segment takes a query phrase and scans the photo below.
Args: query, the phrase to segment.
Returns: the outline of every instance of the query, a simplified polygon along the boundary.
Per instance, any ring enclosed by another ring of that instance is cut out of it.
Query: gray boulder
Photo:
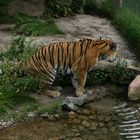
[[[140,98],[140,75],[136,76],[136,77],[130,84],[128,88],[128,98],[131,100],[139,100]]]
[[[62,105],[62,109],[63,108],[70,111],[72,110],[73,111],[77,111],[79,107],[80,106],[81,106],[87,103],[94,101],[95,97],[95,95],[89,94],[83,94],[82,96],[78,97],[66,97],[64,101],[63,101],[61,105]]]

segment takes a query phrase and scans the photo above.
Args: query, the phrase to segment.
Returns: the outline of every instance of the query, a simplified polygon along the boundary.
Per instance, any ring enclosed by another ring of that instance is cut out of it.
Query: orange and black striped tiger
[[[60,95],[60,92],[56,91],[49,90],[49,88],[53,83],[55,79],[56,74],[59,72],[63,73],[61,74],[66,74],[71,73],[72,75],[72,82],[74,89],[75,87],[75,92],[77,96],[81,96],[84,92],[84,88],[86,81],[87,74],[94,66],[99,59],[105,59],[111,62],[115,61],[117,53],[116,44],[110,40],[100,40],[85,39],[75,42],[61,42],[55,43],[39,48],[36,52],[31,58],[27,60],[25,68],[25,71],[31,74],[36,75],[40,75],[38,76],[42,79],[41,81],[45,83],[48,88],[47,92],[46,93],[50,96],[55,97]]]

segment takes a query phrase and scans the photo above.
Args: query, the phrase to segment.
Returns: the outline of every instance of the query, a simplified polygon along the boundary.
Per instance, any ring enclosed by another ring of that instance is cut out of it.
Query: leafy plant
[[[57,0],[46,0],[45,6],[46,4],[46,10],[45,15],[47,18],[54,17],[62,16],[66,16],[70,14],[71,14],[71,8],[68,6],[61,3]]]
[[[59,30],[57,26],[55,24],[52,18],[47,19],[47,21],[43,19],[35,18],[31,17],[21,14],[17,14],[15,17],[16,25],[14,29],[13,30],[17,33],[29,36],[47,35],[56,34],[63,34],[63,32]]]
[[[118,7],[116,5],[118,4],[113,3],[112,0],[106,0],[102,2],[99,7],[99,13],[104,16],[111,17],[111,19],[114,15]]]
[[[32,39],[31,39],[27,41],[25,36],[22,36],[18,37],[14,37],[11,42],[10,48],[7,52],[3,53],[0,54],[0,60],[2,61],[6,60],[13,61],[19,61],[25,59],[26,59],[34,53],[36,49],[35,48],[31,48],[30,46],[32,42]]]
[[[130,48],[132,48],[136,53],[139,59],[140,49],[139,45],[140,43],[140,37],[139,39],[140,33],[140,18],[139,16],[135,14],[131,11],[127,9],[123,9],[123,10],[118,11],[114,17],[113,22],[113,23],[121,33],[128,41],[130,44]]]
[[[124,83],[122,82],[128,82],[128,83],[135,77],[135,73],[131,71],[130,73],[130,71],[126,69],[127,63],[125,61],[119,60],[117,63],[115,70],[113,72],[112,71],[110,75],[111,81],[112,81],[116,83],[122,83],[120,82]]]
[[[25,42],[24,43],[25,39],[24,37],[21,37],[17,38],[12,41],[12,45],[13,45],[9,51],[4,54],[1,55],[3,62],[0,66],[0,68],[4,74],[0,75],[1,80],[0,81],[0,104],[1,104],[0,108],[0,112],[2,111],[6,111],[7,108],[11,108],[15,106],[16,104],[20,104],[24,102],[32,101],[35,99],[33,99],[27,95],[28,92],[33,91],[38,88],[38,83],[36,79],[31,76],[27,76],[19,75],[19,74],[15,72],[17,71],[13,72],[13,69],[17,68],[16,69],[18,72],[17,67],[20,71],[20,68],[18,68],[16,62],[15,64],[15,60],[21,61],[24,60],[27,52],[30,54],[32,52],[25,51],[28,45],[26,44],[29,44]]]
[[[95,14],[99,14],[99,8],[95,0],[90,0],[89,4],[88,1],[84,6],[84,12],[87,14],[91,14],[91,15]]]
[[[73,0],[71,6],[73,11],[77,13],[84,13],[85,0]]]
[[[6,6],[11,0],[0,0],[0,7]]]

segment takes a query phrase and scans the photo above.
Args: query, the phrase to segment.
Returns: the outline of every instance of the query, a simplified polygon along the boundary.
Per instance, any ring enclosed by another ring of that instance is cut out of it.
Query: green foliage
[[[127,8],[131,10],[135,13],[140,15],[140,1],[138,0],[123,0],[123,7]]]
[[[23,61],[27,56],[31,55],[34,49],[27,49],[29,44],[25,42],[25,38],[23,37],[18,37],[20,38],[15,38],[12,42],[12,46],[10,50],[4,54],[1,54],[1,60],[3,60],[3,62],[0,66],[0,70],[1,69],[3,73],[0,77],[0,112],[6,111],[8,107],[9,108],[13,108],[16,104],[20,104],[28,102],[34,102],[35,100],[27,95],[28,92],[36,90],[38,87],[38,81],[34,78],[31,76],[22,76],[22,74],[18,73],[15,72],[19,70],[21,69],[17,67],[17,60],[19,61]],[[16,71],[14,72],[13,73],[14,68]],[[28,54],[28,55],[26,54],[27,52]],[[16,64],[15,62],[16,61]]]
[[[63,32],[59,30],[57,26],[55,24],[52,18],[47,19],[47,21],[43,19],[35,18],[31,17],[21,14],[17,14],[15,17],[16,25],[14,29],[15,32],[18,33],[23,34],[28,36],[33,35],[33,36],[36,35],[36,36],[41,35],[46,35],[59,34],[63,34]]]
[[[91,0],[91,2],[86,4],[85,4],[84,8],[84,12],[87,14],[91,14],[91,15],[95,14],[99,14],[99,9],[98,5],[97,5],[95,0]]]
[[[114,16],[115,12],[118,8],[117,4],[114,2],[116,1],[112,2],[112,0],[107,0],[103,1],[99,4],[97,4],[96,0],[92,0],[91,3],[88,4],[84,6],[85,12],[88,14],[98,14],[98,15],[107,17],[112,18]]]
[[[29,112],[33,112],[38,109],[38,104],[35,102],[30,102],[26,103],[20,107],[20,109],[18,111],[9,113],[11,117],[9,118],[13,118],[16,122],[22,122],[26,120],[27,119],[28,119],[27,115]]]
[[[134,72],[130,71],[127,69],[126,68],[127,65],[125,61],[118,60],[120,61],[117,62],[117,64],[114,70],[99,70],[101,69],[91,71],[88,76],[87,79],[87,85],[90,86],[94,84],[104,84],[106,82],[111,82],[117,84],[128,84],[135,78],[136,74]]]
[[[119,60],[116,65],[115,69],[111,70],[107,69],[103,70],[99,69],[94,70],[94,69],[88,73],[86,85],[88,86],[92,86],[93,84],[97,85],[95,84],[104,84],[106,82],[111,82],[115,84],[128,84],[135,78],[136,74],[134,72],[130,71],[129,72],[126,68],[126,62],[124,61]],[[71,78],[68,74],[68,76],[57,75],[59,76],[56,76],[56,81],[55,79],[54,85],[61,86],[66,86],[71,85],[72,87],[71,82]]]
[[[114,18],[113,22],[115,26],[119,29],[123,36],[127,39],[131,46],[130,47],[135,51],[138,56],[140,55],[140,45],[139,47],[140,41],[140,18],[139,16],[135,14],[131,11],[127,9],[123,9],[123,10],[118,11]]]
[[[0,7],[6,6],[11,0],[0,0]]]
[[[15,37],[12,39],[10,48],[7,52],[3,53],[0,54],[0,60],[2,61],[6,60],[13,61],[21,61],[28,58],[29,57],[34,53],[36,49],[35,48],[31,48],[30,46],[32,42],[32,39],[31,39],[27,41],[26,42],[26,38],[25,36],[21,36],[19,37]]]
[[[68,6],[61,3],[57,0],[46,0],[45,6],[46,6],[45,16],[48,18],[53,17],[66,16],[70,14],[71,14],[71,8]]]
[[[87,79],[86,85],[88,86],[92,86],[94,84],[101,84],[105,83],[108,79],[109,75],[109,72],[105,70],[94,70],[92,71],[88,74]]]
[[[73,12],[80,13],[84,13],[85,0],[73,0],[71,5]]]
[[[131,71],[131,73],[127,68],[126,70],[127,63],[124,61],[120,61],[122,60],[118,61],[118,62],[114,71],[115,72],[112,72],[110,76],[111,80],[112,81],[118,83],[120,82],[121,84],[121,82],[124,83],[122,82],[127,83],[125,82],[129,83],[133,78],[134,80],[135,74],[135,73]]]
[[[136,11],[135,13],[131,11],[128,9],[122,8],[122,10],[114,0],[112,3],[112,0],[106,0],[101,3],[102,4],[97,5],[94,0],[93,0],[92,4],[88,6],[87,7],[86,9],[90,11],[91,9],[91,12],[87,12],[91,14],[94,13],[99,14],[99,15],[108,17],[112,19],[113,23],[120,32],[126,39],[129,43],[130,48],[132,48],[136,53],[139,59],[140,52],[140,50],[139,43],[140,45],[140,40],[139,35],[140,37],[140,19],[139,15],[136,14]],[[129,0],[129,3],[132,3],[132,1],[130,2]],[[125,2],[126,4],[126,1]]]
[[[11,69],[15,66],[14,64],[10,62],[7,62],[0,65],[0,69],[2,69],[3,73],[3,74],[0,78],[1,78],[0,83],[0,112],[2,111],[6,111],[7,108],[13,108],[16,104],[20,104],[28,102],[34,102],[35,100],[27,95],[27,92],[35,90],[37,87],[37,83],[34,78],[29,76],[27,77],[17,77],[17,75],[15,75],[11,74]]]
[[[0,23],[13,23],[14,19],[13,21],[13,17],[12,19],[11,16],[8,15],[7,10],[7,4],[12,0],[0,0]]]
[[[46,25],[46,23],[42,23],[38,21],[34,22],[33,22],[22,25],[20,29],[22,30],[20,31],[24,33],[22,34],[29,35],[48,35],[59,34],[63,34],[63,32],[59,30],[57,26],[55,25],[53,21],[48,21]]]
[[[116,11],[118,7],[116,5],[118,4],[115,4],[115,1],[113,4],[112,0],[106,0],[104,1],[103,1],[99,7],[99,13],[104,16],[111,17],[113,17],[115,13],[115,11]]]
[[[61,102],[59,101],[55,101],[46,106],[41,108],[37,111],[38,114],[42,114],[47,112],[49,114],[53,114],[57,112],[57,111],[61,109]]]
[[[8,14],[5,7],[1,7],[0,5],[0,23],[13,23],[14,22],[14,18],[8,15]]]

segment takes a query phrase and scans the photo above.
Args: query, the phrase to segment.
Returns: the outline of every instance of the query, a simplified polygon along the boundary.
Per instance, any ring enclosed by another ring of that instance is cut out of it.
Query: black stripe
[[[87,47],[89,48],[93,40],[89,40],[87,43]],[[95,46],[95,45],[94,44],[94,46]]]
[[[50,68],[49,67],[46,61],[46,48],[42,48],[42,58],[43,56],[44,63],[46,66],[46,68]],[[56,75],[51,71],[46,69],[45,68],[45,72],[47,70],[47,74],[51,77],[49,74],[49,73],[53,75]],[[43,49],[45,49],[45,55],[43,50]]]
[[[108,50],[108,51],[103,54],[105,55],[106,54],[110,51],[112,50]]]
[[[108,43],[105,43],[105,47],[104,45],[103,47],[98,50],[100,50],[106,47]]]
[[[67,57],[69,54],[69,49],[70,43],[67,43]]]
[[[60,50],[58,45],[58,53],[57,51],[58,55],[58,59],[57,57],[58,61],[57,59],[58,63],[57,61],[58,64],[57,69],[59,69],[60,65]]]
[[[72,50],[73,54],[73,59],[74,61],[72,62],[75,62],[75,53],[76,47],[75,49],[76,43],[74,43],[73,48],[73,52]]]
[[[87,63],[87,59],[85,59],[85,68],[86,70]]]
[[[63,42],[61,46],[62,54],[62,59],[61,59],[63,63],[63,55],[64,53]]]
[[[64,71],[65,76],[67,73],[68,65]]]
[[[52,53],[51,51],[52,57],[51,56],[52,60],[52,63],[51,63],[54,68],[54,49],[55,49],[53,45],[52,47]]]
[[[88,45],[87,43],[86,48],[84,54],[85,56],[87,51]]]
[[[43,48],[42,51],[42,56],[46,66],[48,67],[48,65],[46,60],[47,56],[46,49],[47,48]],[[43,49],[44,49],[46,50],[44,51]],[[43,53],[45,52],[45,54]]]
[[[42,70],[40,63],[38,62],[38,57],[35,55],[35,59],[34,59],[34,57],[32,59],[34,63],[38,70],[38,74],[40,70],[41,72],[45,72]],[[36,59],[36,60],[35,59]]]
[[[68,63],[70,69],[71,67],[71,52],[69,55],[69,65]]]
[[[36,71],[38,72],[38,68],[39,66],[34,59],[34,57],[32,57],[32,60],[34,64],[37,69]]]
[[[63,70],[65,70],[66,64],[66,58],[67,60],[66,55],[65,53],[64,64]]]
[[[50,61],[51,65],[52,63],[52,59],[51,52],[50,47],[51,49],[51,45],[49,45],[48,48],[49,55]]]
[[[85,42],[84,40],[82,43],[81,41],[80,48],[80,56],[84,55],[83,54],[82,52],[83,46],[83,45]]]
[[[46,71],[46,69],[45,69],[41,66],[42,62],[40,61],[36,55],[35,56],[36,60],[35,62],[34,58],[32,58],[34,63],[37,67],[37,69],[43,73],[44,74],[53,79],[55,79],[48,73],[51,73],[54,77],[55,75],[50,71]],[[38,62],[38,60],[39,60],[39,61]]]

